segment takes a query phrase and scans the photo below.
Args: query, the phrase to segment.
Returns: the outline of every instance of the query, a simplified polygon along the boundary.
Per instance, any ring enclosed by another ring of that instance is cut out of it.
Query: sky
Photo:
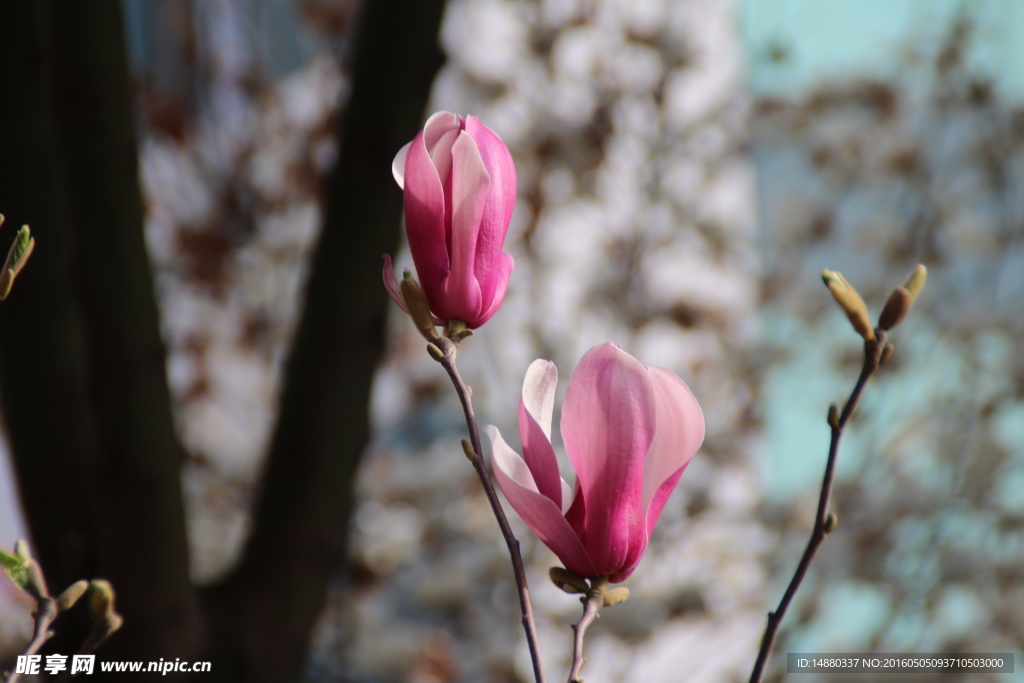
[[[867,76],[890,76],[906,67],[909,44],[934,45],[958,12],[968,8],[977,20],[977,41],[968,58],[969,62],[993,79],[1001,92],[1015,102],[1024,101],[1024,69],[1006,67],[1024,64],[1024,3],[1014,0],[741,0],[741,30],[751,58],[748,79],[751,89],[758,94],[796,95],[837,74],[846,73]],[[785,60],[756,59],[779,48],[787,55]]]

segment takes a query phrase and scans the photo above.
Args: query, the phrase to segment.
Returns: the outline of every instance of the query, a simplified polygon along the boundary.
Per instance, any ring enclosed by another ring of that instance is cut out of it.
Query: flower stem
[[[579,622],[572,627],[574,632],[573,660],[569,675],[568,683],[582,683],[582,679],[579,675],[585,661],[583,654],[583,643],[585,634],[590,624],[599,616],[599,612],[604,603],[604,591],[608,584],[608,577],[604,576],[592,579],[590,588],[585,597],[580,598],[584,608],[582,617]]]
[[[831,426],[831,442],[818,504],[814,527],[802,557],[788,587],[776,610],[768,613],[767,622],[757,659],[749,679],[750,683],[759,683],[763,677],[768,658],[773,648],[781,623],[790,604],[807,573],[811,563],[825,538],[833,530],[835,519],[827,527],[826,522],[829,517],[828,508],[834,481],[836,464],[841,436],[845,427],[860,399],[867,382],[878,369],[886,340],[886,332],[877,327],[874,338],[864,342],[864,359],[860,375],[841,413],[834,421],[830,418]]]
[[[508,548],[512,563],[521,609],[523,627],[525,631],[534,671],[535,683],[546,683],[542,666],[530,595],[518,540],[514,536],[491,481],[482,456],[483,452],[476,420],[472,405],[470,393],[457,368],[456,359],[460,337],[459,333],[455,332],[452,339],[445,336],[440,338],[435,344],[443,354],[438,360],[450,376],[464,411],[471,443],[475,456],[471,460],[481,482]]]

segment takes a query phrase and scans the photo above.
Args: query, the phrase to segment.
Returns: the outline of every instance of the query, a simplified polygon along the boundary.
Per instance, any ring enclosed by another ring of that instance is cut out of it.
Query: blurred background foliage
[[[504,138],[516,159],[520,194],[506,246],[517,265],[502,311],[466,343],[460,358],[481,420],[512,434],[523,372],[536,356],[556,361],[563,385],[586,348],[611,339],[648,365],[666,365],[686,380],[704,407],[708,436],[667,507],[625,604],[608,610],[589,633],[588,681],[746,681],[768,610],[778,602],[809,533],[828,444],[827,404],[846,398],[860,366],[860,344],[817,278],[823,266],[842,271],[875,311],[918,261],[929,266],[929,286],[894,338],[897,354],[872,383],[844,441],[833,505],[841,522],[823,547],[784,626],[768,679],[781,680],[785,651],[1024,652],[1024,347],[1024,87],[1020,5],[1010,1],[831,0],[447,0],[437,37],[445,58],[424,110],[404,114],[413,123],[437,108],[478,115]],[[229,585],[259,523],[260,479],[273,443],[290,350],[303,310],[316,245],[325,230],[367,230],[328,218],[339,191],[331,169],[358,150],[338,144],[354,85],[353,63],[365,9],[355,0],[126,0],[121,4],[131,71],[146,245],[151,263],[178,441],[191,582],[198,587]],[[407,319],[388,304],[389,331],[368,398],[371,440],[356,470],[347,557],[336,564],[299,676],[306,681],[509,681],[530,679],[508,560],[480,487],[457,445],[465,430],[454,394]],[[568,668],[570,624],[580,607],[545,579],[554,556],[508,510],[525,553],[548,675],[557,680]],[[29,633],[29,607],[6,586],[0,589],[0,648],[12,656]],[[354,269],[343,296],[382,303],[378,262],[354,264],[343,253],[320,271]],[[8,547],[23,530],[10,473],[1,482],[0,542]],[[52,506],[69,521],[80,514],[59,497]],[[29,215],[39,241],[33,269],[48,243]],[[371,139],[358,126],[349,140]]]

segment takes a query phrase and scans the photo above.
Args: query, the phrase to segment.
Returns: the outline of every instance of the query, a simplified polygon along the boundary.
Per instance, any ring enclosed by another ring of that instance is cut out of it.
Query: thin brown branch
[[[22,653],[23,656],[30,656],[36,654],[45,643],[54,633],[49,628],[59,614],[56,600],[48,596],[37,597],[37,610],[33,613],[35,624],[33,638]],[[22,677],[22,673],[14,672],[6,679],[6,683],[14,683]]]
[[[116,631],[120,628],[122,621],[120,616],[115,614],[105,618],[96,619],[89,634],[75,655],[82,656],[92,654]],[[67,683],[75,678],[79,672],[72,674],[70,669],[65,669],[58,677],[55,683]]]
[[[604,591],[608,583],[608,577],[599,577],[592,580],[591,587],[584,598],[580,598],[584,608],[582,617],[579,622],[572,626],[574,633],[573,659],[567,683],[582,683],[580,672],[586,660],[583,654],[583,645],[585,633],[592,622],[598,618],[600,610],[604,602]]]
[[[546,683],[543,670],[532,609],[531,600],[518,540],[514,536],[491,481],[484,462],[478,427],[472,405],[470,391],[460,375],[456,363],[458,342],[447,337],[442,337],[435,343],[444,355],[439,361],[451,378],[464,411],[474,455],[471,460],[481,482],[508,548],[512,563],[521,608],[523,628],[525,632],[533,666],[536,683]]]
[[[829,526],[825,525],[829,517],[828,509],[835,476],[835,469],[841,436],[860,399],[867,382],[878,369],[886,338],[886,332],[878,327],[874,339],[865,341],[863,364],[859,378],[842,411],[834,421],[830,420],[832,429],[830,447],[818,504],[814,527],[802,557],[786,591],[775,611],[769,612],[757,659],[750,677],[750,683],[759,683],[762,679],[768,658],[774,646],[781,623],[819,548],[827,535],[834,529],[834,522]]]

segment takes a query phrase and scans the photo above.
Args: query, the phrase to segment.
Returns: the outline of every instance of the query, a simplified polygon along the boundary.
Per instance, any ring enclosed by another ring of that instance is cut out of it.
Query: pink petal
[[[519,428],[523,449],[523,456],[537,485],[539,492],[549,498],[561,509],[563,505],[561,478],[559,474],[557,458],[550,442],[551,424],[558,370],[552,362],[539,359],[532,362],[525,376],[519,410]]]
[[[481,123],[477,117],[467,116],[465,123],[465,132],[474,139],[490,178],[490,188],[479,224],[479,235],[476,245],[474,272],[481,288],[483,301],[490,303],[495,290],[508,282],[501,282],[502,266],[499,260],[516,201],[517,185],[516,172],[512,156],[506,145],[495,132]]]
[[[585,354],[571,377],[563,408],[561,430],[568,455],[576,471],[586,510],[583,529],[577,529],[596,567],[604,573],[611,573],[620,569],[634,550],[647,542],[642,506],[643,484],[643,462],[654,438],[656,429],[656,401],[653,385],[644,366],[611,343],[593,347]]]
[[[396,155],[393,161],[392,166],[393,177],[400,188],[404,189],[404,183],[405,167],[408,151],[412,143],[412,141],[403,146]]]
[[[446,135],[454,131],[457,133],[461,128],[461,124],[459,116],[451,112],[443,111],[438,111],[431,115],[425,123],[423,131],[425,148],[432,153]],[[449,151],[451,143],[448,143]]]
[[[705,431],[703,415],[697,401],[683,380],[667,369],[652,367],[647,370],[654,386],[657,405],[657,432],[644,463],[643,488],[643,508],[645,513],[648,538],[655,526],[667,499],[674,489],[683,471],[702,443]]]
[[[493,298],[489,305],[485,310],[476,320],[471,322],[467,321],[468,326],[475,329],[491,318],[497,311],[501,305],[506,294],[508,285],[514,268],[514,259],[510,254],[500,254],[499,264],[499,268],[493,279],[496,284],[493,294]]]
[[[384,259],[383,278],[385,287],[392,299],[405,313],[409,314],[409,309],[404,300],[400,284],[394,274],[390,255],[384,254]]]
[[[420,132],[407,149],[404,178],[404,202],[407,236],[420,283],[434,308],[441,300],[443,282],[449,271],[449,261],[445,238],[445,201],[441,182],[424,144],[424,133]],[[444,317],[443,310],[434,311]]]
[[[561,511],[563,515],[567,514],[571,506],[573,498],[573,490],[567,482],[560,477],[561,493],[561,499],[562,503],[561,507]]]
[[[481,217],[490,185],[490,178],[473,138],[463,132],[459,136],[452,148],[451,199],[451,256],[449,276],[444,283],[444,304],[448,312],[439,309],[438,314],[447,318],[477,318],[484,308],[479,284],[475,275],[474,264]]]
[[[563,513],[571,527],[576,531],[578,536],[586,528],[586,510],[585,501],[581,491],[579,479],[577,476],[572,492],[571,501],[566,510],[566,499],[563,495]]]
[[[451,170],[452,162],[452,147],[461,129],[461,123],[459,117],[454,113],[443,111],[439,111],[430,116],[424,126],[424,145],[443,186],[447,184]]]
[[[523,520],[534,532],[559,558],[567,568],[585,577],[594,577],[599,575],[580,540],[567,522],[554,502],[539,492],[524,460],[507,445],[495,427],[489,426],[484,429],[492,441],[492,468],[495,478],[505,497]]]
[[[618,583],[626,580],[636,569],[642,556],[646,550],[647,543],[646,540],[643,544],[643,548],[635,560],[629,563],[621,569],[610,574],[609,579],[609,583]]]

